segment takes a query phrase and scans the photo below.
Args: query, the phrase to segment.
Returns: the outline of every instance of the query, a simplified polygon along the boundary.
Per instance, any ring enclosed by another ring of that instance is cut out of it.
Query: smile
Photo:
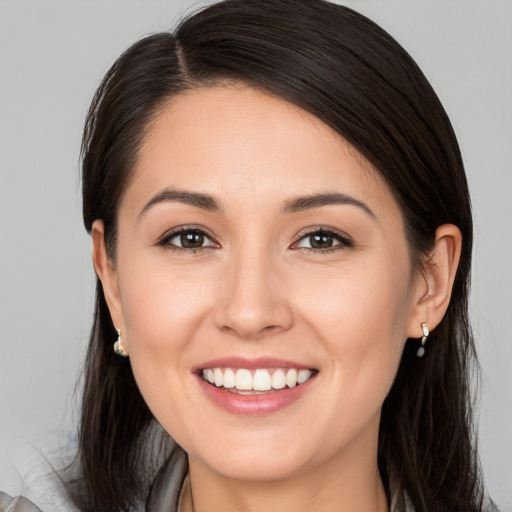
[[[228,368],[216,367],[202,370],[201,375],[203,380],[218,388],[222,388],[233,393],[244,394],[256,394],[293,388],[309,380],[315,372],[311,369],[279,368],[257,369],[253,370],[242,368]]]
[[[311,394],[319,375],[319,370],[301,362],[293,361],[272,357],[261,356],[257,358],[231,357],[225,357],[205,362],[191,369],[191,373],[195,376],[200,389],[205,397],[216,406],[232,414],[246,416],[260,416],[278,412],[297,402],[301,403],[301,397]]]

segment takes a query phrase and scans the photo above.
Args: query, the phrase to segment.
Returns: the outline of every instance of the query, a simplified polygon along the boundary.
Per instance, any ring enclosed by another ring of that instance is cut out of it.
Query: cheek
[[[124,318],[126,326],[126,342],[135,379],[146,402],[159,420],[169,417],[176,417],[176,412],[186,406],[187,397],[182,396],[181,381],[189,375],[190,363],[186,356],[192,340],[208,309],[206,305],[210,302],[213,290],[204,279],[191,279],[189,275],[182,275],[174,269],[171,271],[163,266],[130,264],[126,265],[120,279],[122,285],[121,292]],[[181,390],[173,394],[172,390]]]
[[[190,275],[182,275],[174,269],[171,270],[154,266],[143,267],[134,265],[129,267],[124,274],[128,279],[122,279],[123,286],[121,292],[124,317],[126,324],[129,350],[151,354],[168,353],[179,349],[192,334],[194,329],[204,310],[203,302],[207,301],[210,294],[208,283],[200,279],[190,279]]]
[[[331,369],[339,394],[333,401],[341,400],[347,410],[358,411],[362,403],[372,404],[373,409],[379,408],[395,378],[406,338],[407,326],[412,297],[408,272],[392,265],[365,265],[363,270],[352,269],[311,285],[300,307],[310,329],[319,335],[328,358],[327,364]]]
[[[336,341],[335,346],[347,350],[363,350],[398,340],[402,342],[405,338],[407,320],[412,296],[406,272],[388,270],[380,272],[378,267],[371,271],[371,266],[360,269],[353,269],[332,274],[316,281],[311,281],[307,287],[300,295],[302,299],[301,309],[311,324],[325,332],[327,340]],[[360,343],[355,343],[356,338]]]

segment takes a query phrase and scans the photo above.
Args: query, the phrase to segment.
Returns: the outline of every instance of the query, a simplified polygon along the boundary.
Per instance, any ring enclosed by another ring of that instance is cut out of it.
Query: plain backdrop
[[[174,26],[179,14],[209,3],[173,0],[0,0],[0,449],[0,484],[15,492],[17,474],[9,479],[19,446],[30,442],[38,445],[70,427],[74,387],[88,339],[93,301],[94,276],[90,259],[90,241],[82,226],[78,168],[79,143],[85,113],[99,80],[119,54],[142,35]],[[365,13],[389,31],[416,59],[440,96],[455,128],[464,155],[472,196],[475,220],[474,274],[471,308],[482,368],[479,439],[481,458],[490,493],[504,509],[512,508],[512,68],[512,1],[506,0],[348,0],[343,3]]]

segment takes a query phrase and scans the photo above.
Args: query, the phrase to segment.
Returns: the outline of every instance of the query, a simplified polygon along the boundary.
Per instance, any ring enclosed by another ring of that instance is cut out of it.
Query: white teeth
[[[249,370],[245,369],[240,369],[236,371],[235,383],[235,387],[240,390],[253,390],[252,383],[252,376]]]
[[[297,383],[300,384],[304,383],[306,381],[311,377],[312,373],[312,371],[311,370],[303,369],[298,372]]]
[[[253,382],[252,386],[253,390],[262,391],[270,390],[272,387],[272,379],[268,371],[264,370],[257,369],[253,378]]]
[[[224,387],[229,389],[235,387],[235,374],[231,369],[227,369],[224,371],[223,386]]]
[[[219,387],[223,385],[223,373],[221,369],[219,368],[215,368],[214,371],[214,381],[216,386]]]
[[[291,388],[296,386],[297,384],[297,370],[293,369],[289,369],[286,375],[286,384]]]
[[[217,367],[202,370],[202,378],[217,387],[223,387],[227,389],[237,388],[235,390],[248,392],[255,391],[259,392],[284,389],[285,387],[292,388],[307,381],[313,374],[313,370],[305,369],[298,370],[294,368],[260,369],[255,370],[223,368]]]
[[[277,389],[283,389],[286,385],[286,377],[283,370],[281,369],[277,369],[272,376],[272,388]]]

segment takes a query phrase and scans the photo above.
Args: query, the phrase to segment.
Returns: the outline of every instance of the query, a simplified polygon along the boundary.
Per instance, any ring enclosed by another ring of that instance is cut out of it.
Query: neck
[[[264,510],[268,512],[307,512],[312,510],[324,512],[338,512],[346,510],[352,512],[385,512],[389,510],[384,489],[377,465],[377,447],[375,441],[368,443],[368,439],[360,439],[356,446],[352,446],[316,467],[310,468],[278,480],[260,481],[239,480],[219,474],[196,459],[189,457],[189,480],[184,490],[180,512],[207,512],[213,510],[221,510],[225,512],[254,512]]]

